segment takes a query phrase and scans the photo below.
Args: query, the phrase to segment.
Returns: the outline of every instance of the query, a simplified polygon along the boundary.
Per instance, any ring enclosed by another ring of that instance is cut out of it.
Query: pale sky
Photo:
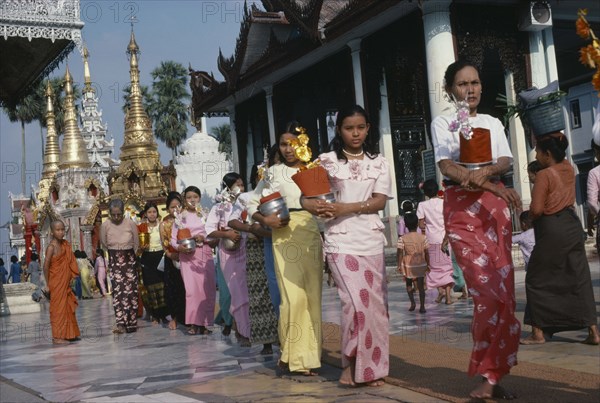
[[[115,138],[115,155],[118,159],[123,142],[124,118],[122,111],[122,88],[129,84],[129,66],[126,51],[130,36],[130,19],[133,14],[137,21],[134,25],[136,40],[140,49],[140,79],[142,84],[150,86],[152,81],[150,72],[164,60],[173,60],[181,63],[187,68],[189,62],[194,69],[213,72],[217,80],[223,79],[217,68],[217,59],[219,47],[228,58],[233,52],[243,13],[244,2],[236,0],[216,1],[192,0],[177,1],[161,0],[125,1],[106,0],[81,0],[81,19],[85,24],[82,35],[90,53],[90,64],[91,76],[99,97],[99,108],[103,113],[103,121],[108,124],[108,135]],[[22,150],[20,124],[10,123],[4,112],[0,112],[0,157],[1,161],[0,200],[0,226],[10,220],[9,191],[17,194],[21,193],[20,167]],[[26,126],[27,184],[28,192],[32,183],[39,183],[42,165],[42,155],[39,125],[35,122]],[[83,62],[79,52],[76,48],[69,56],[68,63],[73,79],[83,88]],[[10,256],[8,230],[0,229],[0,254],[6,262]],[[167,164],[172,153],[159,141],[159,150],[163,164]],[[50,75],[63,77],[65,70],[64,62]],[[209,119],[208,127],[222,123],[224,119]],[[188,136],[195,132],[195,128],[189,125]]]

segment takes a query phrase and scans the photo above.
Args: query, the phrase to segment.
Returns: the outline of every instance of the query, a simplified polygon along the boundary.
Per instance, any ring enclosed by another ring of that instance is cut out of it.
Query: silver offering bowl
[[[289,218],[289,211],[283,197],[278,197],[280,198],[273,199],[263,203],[259,207],[260,213],[264,216],[268,216],[274,213],[279,211],[278,218]]]
[[[195,248],[196,247],[196,243],[195,239],[191,238],[187,238],[189,239],[182,239],[177,241],[177,243],[185,247],[186,249],[191,250]]]

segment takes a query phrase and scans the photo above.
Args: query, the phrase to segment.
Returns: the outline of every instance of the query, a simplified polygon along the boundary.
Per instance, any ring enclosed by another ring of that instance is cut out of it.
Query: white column
[[[362,76],[362,68],[361,64],[360,55],[361,43],[362,39],[358,38],[359,39],[354,39],[348,42],[348,46],[350,47],[351,53],[353,71],[353,75],[355,95],[355,100],[356,104],[364,107],[364,98]]]
[[[237,137],[235,121],[235,105],[228,107],[228,111],[230,120],[230,128],[232,148],[232,156],[233,172],[239,172],[239,166],[240,168],[239,159],[239,154]]]
[[[385,70],[382,70],[382,82],[380,86],[381,102],[381,109],[379,112],[379,122],[381,138],[380,142],[380,146],[382,154],[388,161],[390,168],[390,174],[392,178],[392,195],[395,197],[387,203],[383,213],[389,224],[389,229],[390,233],[387,236],[390,241],[390,245],[395,245],[397,241],[397,225],[396,218],[399,214],[396,177],[394,159],[395,158],[394,151],[390,119],[389,108]]]
[[[542,88],[548,85],[548,76],[544,46],[542,31],[533,31],[529,33],[530,62],[532,85],[538,88]]]
[[[276,141],[276,137],[274,117],[273,104],[272,98],[273,94],[273,86],[268,86],[264,88],[266,96],[266,106],[268,121],[269,133],[270,145],[274,145]]]
[[[426,52],[427,80],[428,78],[430,112],[432,117],[446,113],[451,109],[451,105],[442,96],[444,89],[443,77],[447,66],[455,61],[454,45],[452,36],[449,7],[452,0],[428,0],[423,2],[422,6]]]
[[[542,31],[545,45],[546,66],[547,70],[547,77],[549,83],[558,79],[558,72],[557,68],[555,48],[554,44],[552,28],[551,27],[545,29]]]
[[[527,172],[527,167],[529,160],[527,152],[526,135],[522,124],[520,118],[512,118],[509,123],[509,127],[511,150],[513,154],[513,162],[514,188],[521,196],[524,208],[527,209],[531,201],[531,189]],[[514,77],[512,72],[508,72],[505,76],[505,86],[508,102],[512,104],[516,104],[516,93],[514,90]]]

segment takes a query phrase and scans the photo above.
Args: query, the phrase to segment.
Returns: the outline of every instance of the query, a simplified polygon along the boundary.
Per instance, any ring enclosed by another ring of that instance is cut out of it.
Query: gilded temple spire
[[[77,118],[73,90],[73,81],[67,64],[65,75],[65,90],[64,113],[64,135],[60,157],[59,169],[76,168],[87,168],[91,166],[88,156],[84,141],[77,123]]]
[[[127,47],[127,54],[129,58],[130,66],[130,85],[129,106],[125,116],[125,123],[124,144],[122,148],[122,152],[121,159],[139,158],[147,152],[153,152],[157,154],[157,144],[153,135],[151,121],[143,106],[139,78],[140,75],[138,62],[139,48],[136,42],[134,32],[132,26],[130,41]],[[130,152],[130,148],[135,148],[135,156]]]
[[[47,102],[46,111],[46,120],[47,132],[46,143],[43,161],[42,179],[52,179],[59,168],[60,150],[58,140],[58,136],[56,130],[54,109],[53,105],[54,95],[50,80],[48,80],[45,94]]]
[[[139,79],[140,75],[138,61],[139,51],[132,25],[130,40],[127,47],[130,69],[130,83],[129,106],[125,114],[125,121],[124,142],[121,148],[120,163],[115,174],[111,179],[111,195],[127,200],[133,197],[142,197],[148,200],[161,200],[168,190],[161,176],[163,168],[158,151],[158,147],[152,129],[152,122],[143,106]]]
[[[95,91],[91,84],[92,84],[90,72],[88,59],[89,57],[89,52],[86,46],[83,50],[84,72],[84,87],[83,92],[95,92]]]

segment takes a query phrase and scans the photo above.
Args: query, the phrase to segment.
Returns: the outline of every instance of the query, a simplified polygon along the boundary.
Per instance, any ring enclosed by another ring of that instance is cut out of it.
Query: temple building
[[[176,158],[176,162],[174,166],[177,174],[176,179],[177,191],[181,192],[188,186],[193,185],[198,187],[201,191],[202,196],[201,201],[203,207],[210,208],[214,203],[214,198],[221,189],[222,178],[227,173],[233,170],[232,162],[227,159],[227,155],[219,150],[219,141],[206,132],[206,119],[204,117],[195,122],[198,131],[189,138],[185,140],[181,146],[181,152]]]
[[[125,123],[124,142],[121,147],[120,164],[109,175],[110,199],[120,199],[124,201],[126,206],[126,214],[133,217],[142,209],[146,201],[153,201],[159,204],[163,202],[169,189],[162,175],[164,168],[161,162],[156,141],[153,134],[151,120],[143,107],[139,79],[139,69],[138,60],[139,48],[132,28],[130,40],[127,49],[130,65],[130,71],[131,89],[128,108],[125,115]]]
[[[364,106],[371,117],[371,131],[380,135],[380,151],[391,163],[396,201],[388,203],[385,213],[392,235],[400,202],[406,199],[418,200],[422,197],[417,185],[425,179],[441,177],[433,158],[429,127],[433,118],[440,114],[452,112],[453,108],[443,97],[443,77],[446,67],[459,58],[468,59],[480,68],[484,90],[479,111],[502,119],[505,109],[498,106],[497,95],[505,94],[509,102],[515,103],[517,93],[533,86],[541,88],[557,79],[568,94],[563,104],[565,117],[570,117],[565,132],[571,144],[569,157],[578,169],[578,204],[584,200],[586,171],[591,167],[590,143],[594,92],[590,83],[593,71],[579,65],[577,52],[583,44],[574,31],[578,8],[588,7],[592,25],[597,26],[600,16],[600,4],[596,1],[521,1],[437,0],[415,1],[263,0],[245,9],[233,56],[218,55],[218,67],[225,81],[208,80],[213,76],[203,73],[204,80],[192,81],[192,106],[195,116],[229,115],[231,123],[234,166],[247,180],[252,166],[262,161],[264,148],[273,143],[289,121],[297,120],[308,129],[314,154],[326,151],[331,135],[332,116],[343,107],[356,103]],[[507,134],[514,158],[513,171],[507,181],[521,194],[526,207],[531,199],[526,166],[534,157],[531,140],[519,119],[512,119],[507,126]]]
[[[97,168],[102,172],[102,185],[107,187],[107,180],[112,166],[118,165],[119,161],[114,160],[111,156],[114,151],[114,139],[107,139],[107,124],[102,122],[102,111],[98,109],[98,100],[95,89],[92,85],[88,58],[89,54],[87,47],[84,47],[83,57],[84,67],[84,87],[82,91],[82,102],[79,116],[82,130],[82,134],[90,162],[92,167]]]

